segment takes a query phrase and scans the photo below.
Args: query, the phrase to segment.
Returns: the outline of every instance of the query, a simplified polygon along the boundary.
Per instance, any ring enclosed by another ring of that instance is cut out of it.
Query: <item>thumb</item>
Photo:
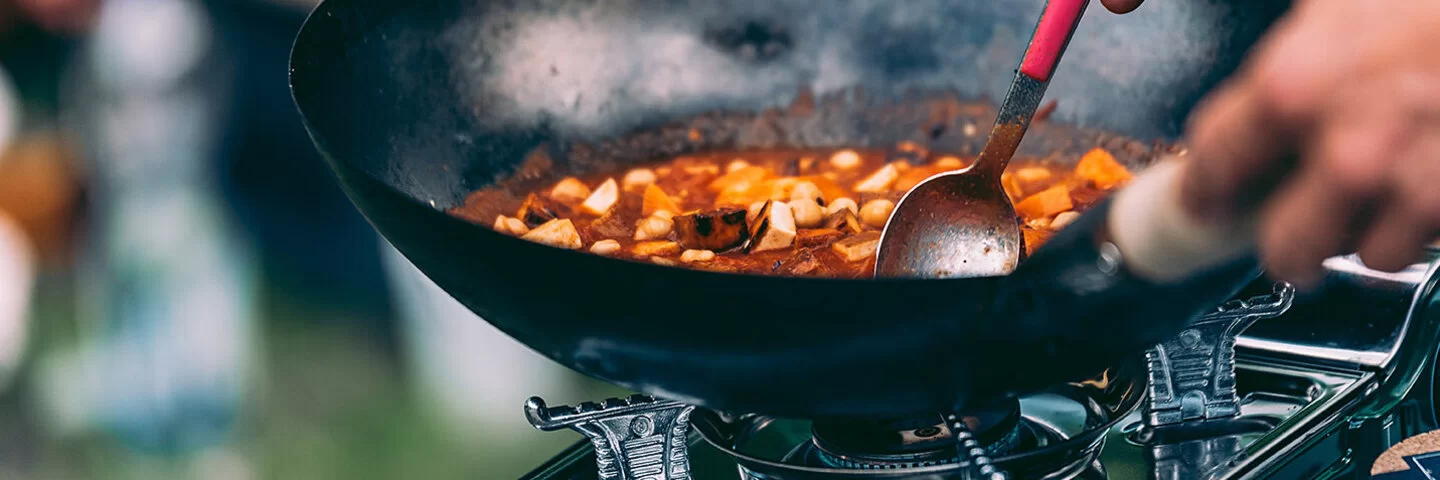
[[[1115,13],[1120,14],[1128,13],[1139,7],[1144,0],[1101,0],[1101,3],[1109,10]]]

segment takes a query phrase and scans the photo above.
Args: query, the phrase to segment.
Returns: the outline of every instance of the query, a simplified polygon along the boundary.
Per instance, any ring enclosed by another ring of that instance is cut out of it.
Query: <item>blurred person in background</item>
[[[511,340],[460,306],[380,239],[343,196],[311,144],[291,103],[286,76],[289,46],[313,0],[0,0],[0,64],[13,72],[18,139],[0,158],[0,215],[18,226],[0,232],[0,374],[20,368],[16,388],[0,398],[0,424],[33,436],[87,440],[0,442],[0,455],[25,477],[116,478],[515,477],[579,437],[534,432],[519,409],[528,394],[569,403],[622,393],[572,373]],[[28,308],[36,339],[26,342],[23,316]],[[24,343],[34,345],[21,361]]]

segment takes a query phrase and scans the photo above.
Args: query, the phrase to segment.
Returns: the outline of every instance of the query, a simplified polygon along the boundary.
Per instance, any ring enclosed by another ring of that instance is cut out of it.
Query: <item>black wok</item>
[[[893,414],[961,407],[976,398],[1086,378],[1178,330],[1190,315],[1221,300],[1253,270],[1243,267],[1223,271],[1223,280],[1180,288],[1157,288],[1126,279],[1080,293],[1074,280],[1096,265],[1087,235],[1103,221],[1103,206],[1057,238],[1011,277],[952,280],[848,281],[731,275],[631,263],[528,243],[448,215],[467,193],[508,174],[537,146],[554,156],[558,170],[582,172],[686,151],[681,132],[706,127],[708,147],[890,145],[925,130],[940,148],[963,149],[967,143],[953,116],[943,128],[927,124],[935,98],[1000,97],[1042,3],[1038,0],[907,0],[900,2],[857,0],[415,0],[328,0],[314,12],[300,33],[292,55],[291,89],[312,136],[352,200],[379,231],[434,281],[486,320],[550,358],[590,375],[633,389],[710,407],[797,416]],[[1097,12],[1082,23],[1049,92],[1061,105],[1056,125],[1037,127],[1021,153],[1065,149],[1071,159],[1106,130],[1146,141],[1175,138],[1190,107],[1229,71],[1283,6],[1269,3],[1165,0],[1123,18]],[[786,107],[801,86],[817,92],[821,111],[802,118],[770,107]],[[1126,158],[1138,169],[1148,157],[1137,153]]]

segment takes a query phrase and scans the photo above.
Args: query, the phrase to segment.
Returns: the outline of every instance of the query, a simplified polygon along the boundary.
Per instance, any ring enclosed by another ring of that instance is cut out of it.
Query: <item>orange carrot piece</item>
[[[1064,185],[1057,185],[1027,198],[1016,204],[1015,209],[1021,217],[1028,220],[1047,217],[1073,209],[1069,191]]]
[[[743,184],[757,184],[766,179],[770,174],[769,170],[763,167],[757,166],[751,166],[742,168],[726,174],[712,181],[708,186],[710,190],[718,192],[729,190]]]
[[[1099,189],[1110,189],[1124,184],[1131,180],[1132,174],[1108,152],[1101,148],[1095,148],[1083,156],[1076,166],[1075,171],[1076,175],[1089,181]]]
[[[683,213],[673,199],[658,186],[652,183],[647,186],[643,194],[642,207],[642,214],[647,217],[659,210],[665,210],[677,215]]]

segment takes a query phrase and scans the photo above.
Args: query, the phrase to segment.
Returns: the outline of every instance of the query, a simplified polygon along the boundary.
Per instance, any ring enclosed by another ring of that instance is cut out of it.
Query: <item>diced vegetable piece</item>
[[[590,248],[591,253],[599,255],[609,255],[617,252],[621,249],[621,245],[618,241],[611,239],[607,239],[596,242]]]
[[[848,210],[853,214],[858,215],[859,211],[859,207],[854,200],[847,197],[839,197],[832,201],[827,207],[826,212],[827,216],[841,210]]]
[[[686,263],[705,262],[714,260],[716,256],[715,252],[708,250],[698,250],[692,249],[690,250],[685,250],[681,255],[680,260]]]
[[[1073,209],[1068,189],[1063,185],[1058,185],[1038,193],[1015,204],[1015,211],[1022,217],[1028,219],[1047,217]]]
[[[711,191],[721,192],[734,189],[745,190],[750,188],[754,185],[759,184],[769,176],[769,172],[766,168],[757,166],[749,166],[727,173],[711,182],[708,186]]]
[[[497,217],[493,227],[494,230],[501,233],[517,236],[525,235],[531,229],[522,221],[516,218],[500,215]]]
[[[751,166],[748,162],[742,159],[737,158],[728,164],[725,169],[726,173],[731,173]]]
[[[848,209],[842,209],[827,215],[822,223],[822,228],[836,229],[852,233],[858,233],[864,230],[857,215]]]
[[[830,178],[821,175],[819,176],[811,176],[799,177],[799,180],[810,182],[817,186],[821,193],[820,197],[826,200],[826,205],[831,199],[835,199],[851,195],[850,192]]]
[[[528,195],[525,201],[517,212],[516,216],[520,219],[528,226],[532,228],[537,227],[559,217],[558,209],[556,205],[552,205],[549,200],[544,199],[533,193]]]
[[[957,157],[951,156],[944,156],[934,162],[933,166],[947,171],[963,168],[965,165],[964,161]]]
[[[661,241],[646,241],[638,243],[631,249],[632,253],[642,256],[661,256],[679,254],[683,248],[676,242],[659,240]]]
[[[626,173],[622,180],[623,189],[628,192],[637,191],[657,181],[658,177],[655,171],[648,168],[633,169]]]
[[[874,228],[883,228],[893,212],[895,207],[895,203],[887,199],[876,199],[868,202],[861,208],[859,217],[863,223]]]
[[[796,226],[800,228],[814,228],[820,225],[824,216],[823,210],[814,200],[808,199],[799,199],[788,202],[792,211]]]
[[[753,180],[746,178],[741,178],[727,185],[716,198],[715,205],[747,205],[756,201],[764,201],[773,198],[785,198],[787,185],[793,185],[795,179],[787,179],[769,180],[765,179]],[[748,167],[734,173],[739,174],[747,172],[766,171],[761,167]]]
[[[756,223],[751,229],[751,236],[752,240],[749,248],[749,252],[760,252],[791,247],[797,234],[791,209],[786,203],[772,201],[764,208]]]
[[[1052,177],[1052,173],[1050,169],[1042,167],[1027,167],[1018,169],[1014,173],[1015,179],[1022,183],[1040,182],[1048,180]]]
[[[879,232],[863,232],[838,241],[832,245],[832,249],[844,259],[850,262],[860,261],[866,259],[875,255],[881,235]]]
[[[841,150],[833,154],[830,159],[831,166],[841,170],[848,170],[858,167],[862,162],[860,155],[853,150]]]
[[[602,183],[584,202],[581,206],[581,210],[592,215],[603,215],[613,207],[617,202],[619,198],[619,187],[615,180],[611,178]]]
[[[576,249],[583,247],[583,243],[572,221],[568,219],[556,219],[542,225],[521,236],[522,239],[559,248]]]
[[[549,196],[553,200],[563,203],[572,204],[584,201],[592,194],[591,189],[578,179],[573,177],[567,177],[559,182],[552,188]]]
[[[887,164],[856,184],[853,190],[863,193],[882,193],[889,190],[898,178],[899,173],[894,164]]]
[[[892,189],[899,191],[907,191],[913,188],[920,183],[932,176],[942,171],[930,166],[922,166],[913,168],[901,174],[896,180]]]
[[[823,202],[824,196],[819,187],[814,182],[803,180],[799,181],[791,188],[789,198],[791,200],[809,200],[818,202]]]
[[[651,240],[665,238],[671,231],[674,224],[673,218],[662,215],[653,215],[638,221],[634,237],[635,240]]]
[[[825,228],[817,229],[800,229],[797,234],[796,241],[796,245],[803,247],[809,247],[825,245],[844,237],[845,233],[837,229]]]
[[[1095,148],[1083,156],[1076,166],[1075,171],[1076,175],[1091,182],[1100,189],[1110,189],[1125,184],[1131,180],[1132,174],[1107,151],[1102,148]]]
[[[645,187],[642,202],[642,215],[649,216],[660,210],[668,211],[672,213],[678,213],[682,211],[672,198],[663,191],[658,185],[652,184]]]
[[[1013,174],[1007,172],[1001,174],[1001,184],[1003,189],[1011,199],[1013,201],[1017,201],[1022,198],[1024,193],[1019,183],[1015,178]]]
[[[746,211],[734,208],[721,208],[675,216],[674,221],[675,237],[680,245],[688,249],[722,251],[738,246],[750,237],[746,221]]]
[[[768,180],[765,182],[768,186],[769,193],[767,199],[781,201],[789,200],[795,187],[801,183],[797,178],[790,178],[781,178]]]
[[[1050,223],[1049,226],[1052,230],[1060,230],[1072,223],[1080,217],[1080,213],[1073,211],[1069,211],[1058,214]]]
[[[752,223],[757,219],[769,202],[768,200],[764,201],[759,201],[751,203],[747,209],[746,221]]]
[[[679,264],[675,261],[667,258],[657,257],[651,257],[650,259],[652,263],[659,265],[666,266],[675,266]]]

